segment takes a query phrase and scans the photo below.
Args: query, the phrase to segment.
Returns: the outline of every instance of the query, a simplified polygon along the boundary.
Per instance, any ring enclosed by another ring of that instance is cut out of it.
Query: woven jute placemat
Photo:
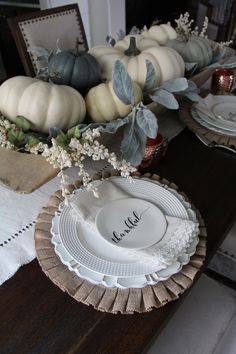
[[[193,103],[185,101],[181,101],[183,102],[180,102],[179,115],[180,119],[184,122],[189,129],[195,133],[199,134],[201,136],[206,137],[209,141],[224,145],[230,147],[236,147],[236,136],[234,137],[229,135],[218,133],[215,132],[208,129],[201,125],[192,118],[190,110]]]
[[[32,192],[53,178],[58,174],[59,170],[54,168],[47,162],[45,157],[38,155],[29,154],[25,153],[21,153],[16,151],[4,148],[0,148],[0,183],[10,189],[20,193],[30,193]]]
[[[54,246],[51,241],[51,235],[50,230],[52,220],[59,205],[63,199],[60,191],[58,191],[49,198],[48,206],[44,207],[38,217],[35,229],[35,240],[37,257],[42,269],[49,278],[62,290],[66,292],[76,300],[85,304],[93,306],[97,310],[115,314],[120,313],[125,314],[140,313],[150,311],[155,308],[159,308],[169,302],[178,299],[181,294],[192,285],[194,278],[199,271],[204,261],[206,252],[206,229],[202,218],[197,210],[196,212],[200,227],[199,243],[197,247],[196,252],[191,258],[189,264],[184,266],[181,271],[168,279],[152,286],[147,286],[141,289],[137,288],[122,289],[116,288],[107,288],[103,286],[93,284],[86,280],[82,279],[72,272],[64,265],[60,261],[54,250]],[[95,179],[107,178],[112,175],[118,175],[115,171],[107,172],[94,176]],[[157,175],[135,173],[136,176],[141,177],[150,178],[150,180],[160,180],[159,176]],[[168,185],[172,188],[177,189],[176,185],[170,183],[162,178],[161,183]],[[82,184],[78,181],[75,186],[70,185],[71,191],[75,188],[79,188]],[[181,192],[187,201],[189,199]]]

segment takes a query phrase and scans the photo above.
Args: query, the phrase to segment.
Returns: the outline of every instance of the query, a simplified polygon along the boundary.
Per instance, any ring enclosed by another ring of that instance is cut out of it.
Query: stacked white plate
[[[220,133],[225,135],[236,136],[236,96],[222,95],[224,96],[218,95],[216,96],[209,94],[205,99],[193,105],[191,109],[191,112],[193,119],[206,128],[215,132]]]
[[[123,248],[109,242],[96,231],[89,227],[87,223],[75,217],[75,213],[71,206],[66,206],[62,202],[54,217],[51,230],[52,236],[52,241],[55,247],[55,251],[62,263],[79,276],[95,284],[99,284],[108,287],[114,287],[125,288],[136,287],[140,288],[149,285],[153,285],[172,276],[174,274],[180,271],[183,266],[189,262],[190,258],[195,252],[199,240],[197,234],[194,234],[189,245],[184,249],[182,254],[173,260],[171,264],[158,271],[155,271],[155,265],[151,263],[142,261],[142,257],[132,257],[127,253],[123,251]],[[148,207],[151,205],[157,208],[160,212],[155,215],[159,221],[161,214],[194,221],[197,222],[196,215],[191,206],[177,191],[159,183],[159,182],[146,179],[135,178],[134,183],[130,183],[127,179],[120,177],[110,177],[111,182],[131,196],[130,202],[133,203],[133,198],[137,199],[137,205],[145,203]],[[72,200],[86,198],[86,190],[80,189],[75,192]],[[100,214],[104,219],[109,221],[109,208]],[[158,228],[158,223],[149,225],[153,232],[153,228]],[[104,181],[99,181],[99,183],[104,183]],[[150,230],[144,235],[148,235]]]

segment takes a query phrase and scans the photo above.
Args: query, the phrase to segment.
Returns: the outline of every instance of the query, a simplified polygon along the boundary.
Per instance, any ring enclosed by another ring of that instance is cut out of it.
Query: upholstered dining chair
[[[50,50],[56,51],[57,47],[57,43],[59,40],[59,46],[61,50],[65,50],[74,48],[77,40],[79,41],[81,50],[87,50],[88,46],[86,37],[78,5],[74,4],[38,11],[14,17],[8,18],[8,23],[13,36],[22,62],[26,73],[29,76],[35,76],[40,68],[44,65],[38,60],[35,54],[27,50],[31,47],[42,47]]]

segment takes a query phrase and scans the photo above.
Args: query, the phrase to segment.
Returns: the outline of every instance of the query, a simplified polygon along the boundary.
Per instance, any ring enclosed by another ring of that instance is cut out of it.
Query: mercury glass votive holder
[[[215,70],[212,76],[211,91],[212,95],[229,95],[234,85],[234,72],[231,70],[218,68],[220,69],[215,69]]]
[[[147,138],[147,142],[146,145],[143,159],[141,163],[138,167],[139,171],[141,172],[145,172],[145,169],[149,167],[154,163],[157,165],[164,154],[167,148],[168,139],[163,137],[160,133],[158,133],[156,138],[155,139]]]

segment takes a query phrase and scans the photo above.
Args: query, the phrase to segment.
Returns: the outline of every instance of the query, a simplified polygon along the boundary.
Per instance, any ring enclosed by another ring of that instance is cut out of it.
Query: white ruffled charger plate
[[[157,272],[153,271],[153,267],[138,261],[132,261],[117,247],[113,245],[113,250],[107,246],[107,242],[89,229],[84,224],[81,229],[81,222],[76,221],[70,207],[65,207],[63,203],[60,205],[61,215],[58,212],[52,222],[52,241],[55,246],[55,252],[59,257],[63,264],[67,265],[70,270],[75,272],[79,276],[93,283],[111,287],[127,288],[132,287],[143,287],[147,285],[153,285],[160,281],[164,280],[176,273],[180,271],[183,266],[189,262],[190,256],[195,253],[198,240],[197,236],[194,237],[190,244],[180,257],[173,261],[171,265],[162,270]],[[184,201],[183,197],[176,191],[166,186],[161,185],[159,182],[142,179],[135,179],[135,183],[130,184],[126,179],[119,177],[111,177],[113,183],[135,197],[147,200],[157,205],[166,214],[178,217],[187,218],[194,221],[197,221],[195,212],[191,209],[191,205]],[[75,193],[74,198],[82,197],[86,191],[80,190]],[[79,256],[72,256],[71,253],[77,252],[79,246]],[[74,225],[80,224],[79,230]],[[68,230],[69,224],[74,226]]]
[[[138,276],[148,274],[157,270],[157,265],[141,261],[137,251],[136,259],[128,254],[123,249],[107,243],[100,235],[99,233],[82,220],[79,220],[72,207],[68,206],[64,206],[59,221],[59,231],[62,243],[67,251],[73,258],[77,262],[89,269],[100,273],[108,275],[125,277],[130,276]],[[125,192],[128,196],[148,201],[154,204],[162,211],[164,215],[168,215],[188,219],[188,215],[182,203],[171,193],[166,189],[158,185],[142,179],[135,179],[133,184],[121,177],[110,177],[113,184]],[[79,198],[81,203],[86,203],[88,192],[84,189],[78,189],[72,199],[72,201]],[[97,185],[101,183],[106,183],[106,181],[96,181]]]

